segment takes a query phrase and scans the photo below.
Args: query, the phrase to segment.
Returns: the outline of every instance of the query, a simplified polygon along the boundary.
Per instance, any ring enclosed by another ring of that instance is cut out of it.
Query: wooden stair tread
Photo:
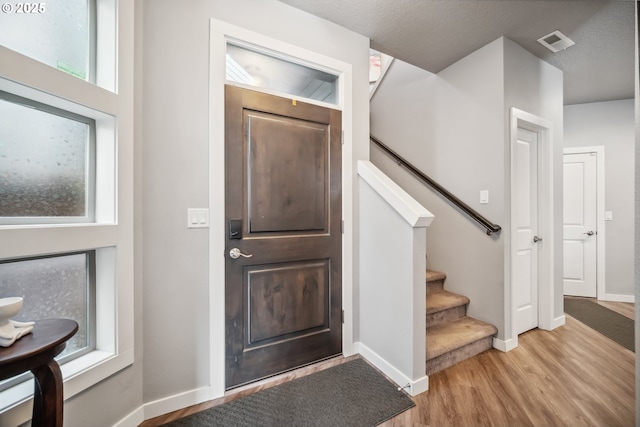
[[[426,374],[431,375],[487,350],[491,349],[493,345],[493,337],[497,332],[497,328],[494,326],[465,315],[470,300],[465,296],[453,293],[444,289],[444,283],[447,277],[445,273],[427,269],[426,276]]]
[[[497,333],[497,328],[494,326],[473,318],[466,316],[454,321],[433,326],[426,329],[426,355],[427,361],[442,355],[445,353],[454,351],[469,344]]]
[[[446,278],[446,274],[442,272],[427,269],[426,274],[426,282],[428,282],[447,279]]]
[[[470,301],[468,297],[450,292],[446,291],[440,291],[428,295],[426,301],[426,310],[427,314],[430,314],[446,310],[452,308],[469,304]]]

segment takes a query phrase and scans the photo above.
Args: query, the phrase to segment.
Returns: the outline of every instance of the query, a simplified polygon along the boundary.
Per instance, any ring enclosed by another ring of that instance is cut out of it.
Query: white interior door
[[[564,271],[563,276],[564,294],[573,296],[596,297],[597,293],[597,232],[596,228],[597,190],[597,153],[587,153],[563,154],[563,215],[564,221],[563,236]]]
[[[515,209],[515,257],[513,277],[514,281],[514,298],[516,311],[515,320],[515,328],[517,335],[538,326],[538,246],[542,243],[538,234],[538,137],[537,133],[519,127],[514,155],[514,181],[516,202]]]

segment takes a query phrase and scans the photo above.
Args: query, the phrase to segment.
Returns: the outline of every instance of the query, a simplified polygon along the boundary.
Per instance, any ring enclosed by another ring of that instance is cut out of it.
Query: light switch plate
[[[613,219],[613,215],[612,211],[605,211],[605,221],[612,221]]]
[[[480,204],[488,204],[489,202],[489,191],[487,190],[481,190],[480,193]]]
[[[188,208],[188,221],[187,228],[209,228],[209,209],[205,208]]]

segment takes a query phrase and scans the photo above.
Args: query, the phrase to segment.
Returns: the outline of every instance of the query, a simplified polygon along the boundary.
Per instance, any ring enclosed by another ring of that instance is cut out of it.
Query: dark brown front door
[[[341,294],[341,111],[321,107],[227,85],[225,94],[226,234],[226,387],[230,388],[341,353],[342,349]],[[241,254],[229,255],[236,248]]]

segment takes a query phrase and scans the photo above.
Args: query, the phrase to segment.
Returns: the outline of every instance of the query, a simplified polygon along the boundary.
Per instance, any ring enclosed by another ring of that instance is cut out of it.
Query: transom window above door
[[[228,81],[263,89],[277,93],[285,94],[335,105],[339,105],[339,76],[334,74],[297,63],[288,60],[232,43],[227,43],[226,62],[226,77]]]

